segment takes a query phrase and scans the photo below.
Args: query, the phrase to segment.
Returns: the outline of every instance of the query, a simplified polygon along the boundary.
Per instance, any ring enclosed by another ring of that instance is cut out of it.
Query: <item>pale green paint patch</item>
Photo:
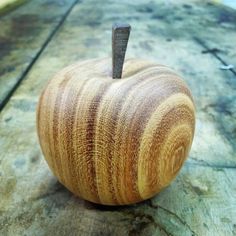
[[[8,13],[9,11],[14,9],[18,7],[27,1],[29,0],[0,0],[0,15],[2,15]]]

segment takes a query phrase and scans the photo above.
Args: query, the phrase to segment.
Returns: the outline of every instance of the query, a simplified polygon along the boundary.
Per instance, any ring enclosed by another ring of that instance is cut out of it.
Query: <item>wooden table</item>
[[[79,1],[73,0],[34,0],[27,3],[0,19],[0,168],[0,235],[152,235],[228,235],[236,235],[236,83],[236,69],[221,70],[221,67],[229,64],[236,65],[236,12],[228,8],[205,1],[152,1],[138,0],[132,1],[118,0],[101,2],[94,0]],[[75,197],[61,185],[57,181],[50,172],[42,156],[37,139],[35,125],[35,109],[41,90],[56,71],[77,60],[96,57],[105,57],[111,55],[111,26],[113,22],[122,20],[132,24],[132,30],[126,57],[140,57],[169,65],[182,74],[193,93],[197,108],[197,121],[195,138],[190,155],[179,175],[171,185],[151,200],[130,206],[116,207],[98,206]]]

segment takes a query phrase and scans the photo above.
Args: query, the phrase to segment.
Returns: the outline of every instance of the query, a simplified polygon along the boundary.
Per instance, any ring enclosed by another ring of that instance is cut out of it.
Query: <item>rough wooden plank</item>
[[[236,10],[230,8],[222,5],[208,4],[208,22],[206,26],[206,30],[202,31],[198,34],[198,38],[202,39],[204,46],[211,50],[204,50],[204,53],[211,53],[217,57],[222,61],[222,65],[227,64],[232,64],[234,67],[232,71],[236,77],[236,43],[235,45],[236,37]]]
[[[45,44],[61,21],[68,10],[73,4],[75,0],[56,1],[40,0],[35,1],[31,1],[12,12],[4,17],[1,18],[0,23],[0,54],[1,58],[0,69],[0,110],[14,89],[23,78],[25,74],[40,53]]]
[[[216,58],[209,54],[202,54],[203,48],[198,44],[184,31],[178,33],[178,21],[172,21],[174,26],[170,28],[170,23],[152,17],[153,11],[147,8],[143,13],[143,6],[132,3],[121,3],[117,0],[112,2],[104,1],[104,5],[94,8],[95,1],[87,1],[77,5],[60,31],[49,45],[0,115],[0,146],[1,150],[0,159],[0,191],[2,197],[0,203],[0,232],[4,235],[27,234],[48,235],[52,234],[59,235],[77,234],[82,235],[138,235],[236,235],[235,214],[236,204],[234,182],[236,176],[235,143],[235,139],[231,131],[235,126],[232,110],[235,105],[233,98],[234,87],[235,83],[234,76],[230,71],[221,71],[217,68],[220,63]],[[133,28],[127,52],[127,57],[142,57],[164,64],[168,64],[184,75],[186,81],[192,89],[197,105],[197,120],[196,135],[190,157],[180,174],[171,186],[150,201],[128,207],[103,207],[88,203],[75,197],[59,184],[51,174],[40,152],[35,129],[35,107],[38,99],[39,93],[50,77],[60,68],[77,60],[94,57],[102,57],[110,55],[111,25],[115,20],[119,21],[122,11],[122,19],[130,23]],[[155,3],[154,9],[158,9],[158,13],[170,11],[169,6]],[[229,97],[231,104],[227,109],[221,102],[225,95]],[[177,9],[176,16],[182,12]],[[146,4],[143,0],[139,4]],[[204,18],[204,14],[198,17]]]
[[[230,8],[220,4],[217,4],[212,1],[203,1],[200,6],[196,1],[190,1],[186,2],[180,0],[178,1],[174,1],[168,4],[164,4],[148,2],[139,5],[140,11],[148,17],[152,17],[158,22],[164,22],[168,25],[167,30],[162,33],[167,33],[171,40],[171,36],[175,38],[181,38],[185,37],[198,38],[210,49],[214,50],[210,52],[203,48],[203,53],[215,53],[228,63],[233,64],[236,68],[236,52],[235,54],[236,47],[235,43],[236,37],[236,10]],[[174,12],[170,10],[174,8]]]
[[[195,235],[235,235],[236,231],[236,227],[235,223],[236,219],[236,202],[235,198],[236,190],[224,186],[230,184],[228,178],[235,177],[235,170],[228,171],[205,167],[185,166],[174,183],[154,199],[127,207],[107,207],[95,205],[75,197],[56,181],[54,177],[50,174],[46,164],[38,160],[41,164],[41,168],[34,168],[34,175],[23,175],[17,184],[14,179],[9,177],[7,181],[9,191],[15,191],[14,198],[11,200],[12,204],[5,202],[6,206],[2,211],[4,216],[0,222],[0,231],[2,235],[52,235],[123,235],[186,235],[190,236]],[[16,211],[15,205],[19,209]]]

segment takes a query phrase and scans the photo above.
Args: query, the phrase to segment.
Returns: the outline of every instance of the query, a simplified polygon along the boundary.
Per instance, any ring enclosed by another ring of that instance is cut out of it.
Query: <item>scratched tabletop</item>
[[[127,235],[166,235],[175,236],[236,235],[236,11],[221,5],[206,1],[186,1],[108,0],[101,1],[91,0],[35,0],[26,2],[17,8],[0,17],[0,175],[0,235]],[[112,207],[95,205],[76,197],[60,184],[50,171],[42,155],[36,134],[35,111],[40,93],[49,79],[59,70],[75,61],[98,57],[107,57],[111,55],[111,24],[119,21],[128,22],[132,28],[126,56],[142,58],[171,66],[183,76],[194,96],[197,112],[196,134],[189,157],[175,180],[164,190],[153,198],[138,204],[127,206]]]

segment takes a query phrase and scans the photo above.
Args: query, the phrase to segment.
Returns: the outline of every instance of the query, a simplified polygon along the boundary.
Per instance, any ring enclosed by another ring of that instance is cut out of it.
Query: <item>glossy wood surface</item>
[[[42,94],[39,103],[37,117],[39,138],[44,155],[51,169],[61,182],[70,190],[79,196],[93,202],[111,205],[134,203],[151,197],[169,184],[171,180],[175,177],[187,156],[193,139],[195,122],[194,105],[189,91],[182,79],[173,71],[165,66],[159,65],[136,59],[127,60],[124,65],[123,78],[119,80],[112,79],[110,69],[110,59],[102,59],[83,62],[70,66],[61,71],[51,80]]]

